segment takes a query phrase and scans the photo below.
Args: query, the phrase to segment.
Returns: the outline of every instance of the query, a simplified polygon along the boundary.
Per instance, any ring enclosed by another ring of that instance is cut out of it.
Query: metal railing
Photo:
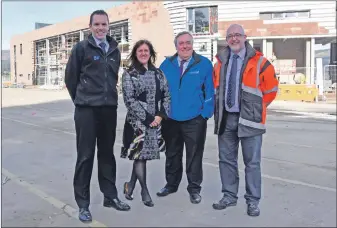
[[[337,65],[325,65],[323,68],[323,90],[324,100],[327,101],[336,101],[337,83]]]
[[[336,90],[337,74],[337,66],[335,65],[325,65],[323,68],[323,73],[324,87],[324,91],[327,92],[331,91]]]

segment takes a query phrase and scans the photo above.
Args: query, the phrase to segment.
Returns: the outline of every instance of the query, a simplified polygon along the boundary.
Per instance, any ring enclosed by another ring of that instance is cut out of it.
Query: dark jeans
[[[116,131],[117,113],[117,106],[88,107],[78,106],[75,109],[75,114],[74,116],[76,132],[77,155],[77,159],[73,183],[74,189],[75,199],[79,207],[88,207],[90,203],[90,185],[95,153],[96,141],[97,139],[98,180],[101,192],[108,198],[117,198],[117,190],[115,185],[116,177],[116,162],[114,154],[114,147]]]
[[[219,165],[222,184],[222,191],[224,195],[236,201],[238,197],[237,197],[239,185],[238,160],[238,155],[239,141],[241,141],[242,152],[243,154],[243,159],[245,166],[245,183],[246,191],[245,198],[247,203],[258,203],[261,197],[261,171],[260,167],[261,157],[262,135],[238,138],[238,126],[239,114],[228,114],[225,130],[223,134],[218,136],[219,158]]]
[[[183,170],[183,166],[182,162],[184,143],[186,148],[186,173],[188,181],[188,185],[187,189],[189,193],[200,193],[201,189],[201,185],[203,178],[202,160],[203,158],[204,148],[206,136],[207,122],[203,117],[199,116],[195,118],[187,121],[176,121],[171,119],[163,121],[162,130],[163,136],[167,147],[166,154],[166,162],[165,173],[167,182],[166,187],[172,190],[177,190],[182,178]]]

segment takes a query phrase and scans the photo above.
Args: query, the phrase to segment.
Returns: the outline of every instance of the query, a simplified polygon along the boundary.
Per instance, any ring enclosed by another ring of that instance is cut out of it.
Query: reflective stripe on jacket
[[[240,107],[240,113],[238,135],[240,137],[247,137],[265,133],[266,129],[265,125],[266,121],[266,108],[276,97],[278,89],[278,82],[273,65],[263,56],[263,54],[253,49],[250,44],[246,41],[246,54],[241,72],[240,79],[241,87],[239,95]],[[229,48],[227,47],[217,54],[218,62],[214,65],[213,80],[215,87],[215,111],[214,115],[215,125],[214,133],[220,135],[223,133],[226,123],[227,112],[224,107],[224,94],[226,82],[226,74],[230,52]]]

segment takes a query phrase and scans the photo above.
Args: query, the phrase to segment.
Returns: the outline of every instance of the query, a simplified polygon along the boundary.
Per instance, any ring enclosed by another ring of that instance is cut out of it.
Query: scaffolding
[[[114,38],[117,42],[118,43],[118,47],[121,53],[121,66],[124,67],[127,65],[127,57],[130,51],[129,34],[129,25],[128,20],[124,20],[124,21],[117,22],[112,24],[109,26],[109,30],[110,36]]]
[[[48,67],[49,65],[49,71],[48,84],[53,85],[59,85],[63,86],[63,74],[64,68],[62,64],[60,64],[60,59],[61,61],[63,53],[60,49],[62,46],[62,38],[59,34],[59,36],[49,39],[49,62]]]
[[[35,76],[34,80],[36,85],[42,85],[46,84],[47,78],[47,55],[46,40],[41,41],[35,42],[34,46],[35,54],[35,64],[34,68]]]
[[[68,34],[51,37],[45,40],[36,41],[34,44],[34,53],[35,57],[34,61],[35,77],[34,84],[42,86],[52,86],[63,87],[64,83],[64,73],[66,64],[69,57],[72,49],[75,44],[80,41],[80,32]]]
[[[91,33],[89,29],[66,34],[59,35],[40,40],[34,42],[33,56],[34,68],[33,84],[41,86],[55,88],[53,87],[64,88],[64,74],[67,62],[69,58],[74,45],[83,39],[86,39],[89,35]],[[129,52],[129,31],[128,20],[112,23],[109,27],[109,33],[118,43],[118,47],[121,51],[122,55],[122,61],[121,65],[123,66],[123,62],[126,58],[126,56]]]

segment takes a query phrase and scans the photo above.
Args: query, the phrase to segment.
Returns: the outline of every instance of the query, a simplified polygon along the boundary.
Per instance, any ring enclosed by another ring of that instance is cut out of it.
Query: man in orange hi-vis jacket
[[[246,36],[243,27],[234,23],[228,28],[226,36],[228,46],[217,54],[217,62],[214,67],[213,78],[215,89],[215,110],[214,114],[215,124],[215,132],[218,136],[219,160],[219,164],[223,196],[221,200],[213,204],[213,208],[219,210],[236,205],[238,197],[237,196],[239,184],[238,163],[237,164],[239,141],[241,141],[242,150],[245,167],[245,178],[246,192],[245,197],[247,205],[247,214],[251,216],[260,216],[259,202],[261,197],[261,172],[260,168],[261,156],[262,136],[266,131],[266,112],[267,106],[276,98],[278,87],[278,83],[273,65],[259,52],[255,50],[246,40]]]

